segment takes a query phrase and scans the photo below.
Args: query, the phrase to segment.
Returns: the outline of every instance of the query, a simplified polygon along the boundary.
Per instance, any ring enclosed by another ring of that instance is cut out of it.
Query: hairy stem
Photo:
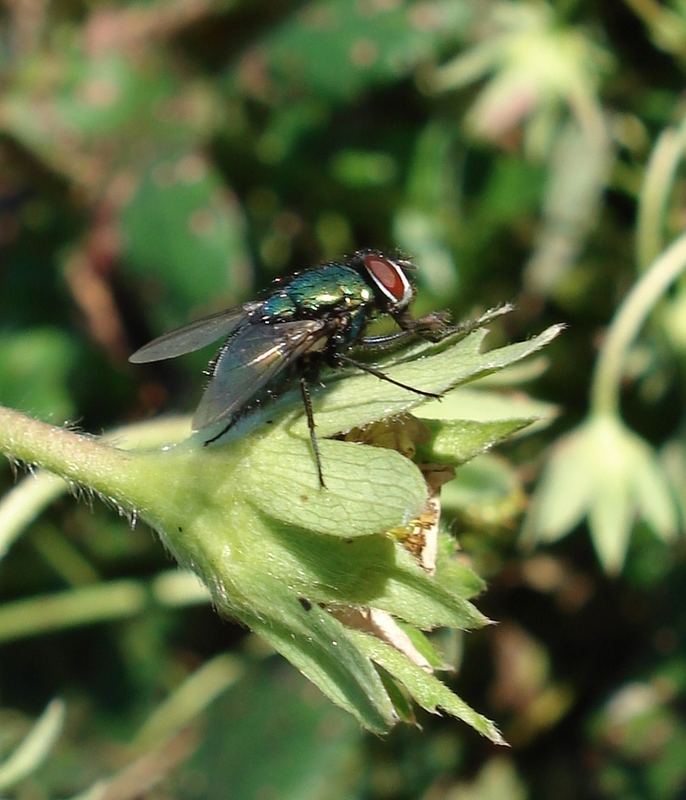
[[[0,449],[8,458],[43,468],[69,481],[93,490],[115,503],[128,508],[143,507],[147,504],[146,482],[140,461],[130,453],[102,443],[92,437],[38,421],[12,409],[0,407]]]

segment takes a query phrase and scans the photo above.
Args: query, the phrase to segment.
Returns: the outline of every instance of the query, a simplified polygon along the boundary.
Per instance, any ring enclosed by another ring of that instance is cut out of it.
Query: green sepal
[[[433,670],[445,670],[449,669],[449,665],[438,651],[431,640],[423,632],[412,626],[405,623],[398,623],[403,632],[407,635],[412,644],[420,655],[425,658],[427,662]]]
[[[432,713],[438,713],[442,710],[462,720],[496,744],[505,745],[505,741],[493,722],[475,711],[435,677],[410,661],[406,656],[372,636],[358,631],[351,631],[351,636],[361,651],[389,673],[405,687],[416,702],[426,710]]]
[[[506,419],[488,422],[481,422],[469,420],[449,421],[421,418],[421,422],[428,428],[430,434],[428,442],[417,446],[417,461],[423,463],[438,463],[459,466],[516,432],[526,427],[536,420],[530,419]]]
[[[392,703],[399,720],[408,724],[416,725],[416,717],[411,698],[401,685],[389,674],[384,670],[379,667],[379,674],[382,682]]]
[[[307,609],[292,596],[272,584],[267,587],[271,597],[279,606],[279,619],[269,618],[259,614],[243,614],[243,621],[259,634],[296,667],[337,705],[354,715],[363,726],[376,733],[385,733],[397,720],[394,707],[376,669],[359,648],[347,628],[327,612],[315,604],[306,603]]]
[[[485,581],[471,568],[458,560],[454,555],[447,556],[442,554],[439,547],[435,573],[433,577],[435,582],[444,587],[448,587],[452,592],[457,593],[466,600],[470,599],[480,594],[484,589],[486,585]],[[440,537],[450,540],[454,547],[454,540],[446,534],[440,534]]]
[[[446,626],[467,629],[481,627],[490,621],[462,596],[459,585],[441,585],[425,572],[402,546],[388,537],[370,536],[345,540],[339,537],[324,537],[306,530],[281,524],[263,517],[259,522],[260,534],[251,536],[247,551],[257,574],[263,569],[268,569],[271,576],[296,595],[321,603],[369,606],[383,610],[422,629]],[[253,591],[258,596],[263,592],[260,584]]]

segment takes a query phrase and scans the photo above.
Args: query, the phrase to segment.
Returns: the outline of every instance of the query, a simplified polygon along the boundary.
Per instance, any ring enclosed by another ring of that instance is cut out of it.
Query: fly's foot
[[[420,336],[430,341],[440,341],[448,335],[454,330],[450,313],[446,311],[436,311],[428,314],[417,320]]]
[[[412,331],[421,338],[433,342],[438,342],[448,338],[462,339],[477,329],[487,324],[496,318],[511,312],[514,307],[510,304],[505,304],[488,310],[479,317],[452,325],[449,312],[433,312],[412,322]]]

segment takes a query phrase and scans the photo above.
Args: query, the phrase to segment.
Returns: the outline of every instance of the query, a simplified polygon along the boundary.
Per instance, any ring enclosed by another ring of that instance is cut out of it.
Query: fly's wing
[[[303,320],[292,322],[269,324],[250,324],[237,331],[220,354],[215,363],[212,376],[193,418],[193,429],[197,431],[227,420],[250,401],[288,366],[301,356],[321,348],[326,342],[325,323],[321,320]]]
[[[133,363],[144,363],[173,358],[188,353],[193,352],[221,338],[225,338],[245,320],[248,314],[260,305],[251,303],[216,313],[171,331],[155,339],[139,349],[130,356],[129,361]]]

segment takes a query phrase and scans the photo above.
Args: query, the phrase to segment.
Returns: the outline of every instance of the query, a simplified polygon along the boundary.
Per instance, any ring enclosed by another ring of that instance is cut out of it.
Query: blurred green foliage
[[[97,3],[9,0],[0,8],[0,402],[58,424],[68,420],[95,432],[163,410],[190,410],[199,392],[204,355],[140,370],[125,364],[131,350],[175,323],[249,298],[274,276],[362,246],[404,248],[420,264],[418,311],[447,307],[459,318],[508,300],[518,307],[490,337],[496,341],[524,338],[559,320],[570,328],[548,351],[549,365],[460,391],[467,420],[560,412],[555,424],[467,464],[444,492],[447,521],[470,563],[490,583],[478,606],[501,625],[468,635],[438,637],[463,697],[500,724],[513,749],[504,755],[455,722],[422,715],[419,729],[398,730],[384,740],[369,737],[243,631],[216,618],[189,577],[168,575],[169,561],[152,537],[95,503],[91,510],[60,499],[20,536],[0,537],[0,793],[23,800],[74,796],[108,778],[115,797],[486,798],[590,798],[675,800],[686,795],[686,627],[684,521],[686,510],[685,329],[686,281],[678,276],[646,307],[651,316],[615,367],[622,382],[622,415],[595,391],[599,353],[622,301],[684,227],[686,8],[683,3],[492,0],[327,0],[262,4],[185,0]],[[11,469],[0,467],[4,488],[14,485]],[[527,401],[519,384],[547,405]],[[520,534],[531,491],[535,501]]]

